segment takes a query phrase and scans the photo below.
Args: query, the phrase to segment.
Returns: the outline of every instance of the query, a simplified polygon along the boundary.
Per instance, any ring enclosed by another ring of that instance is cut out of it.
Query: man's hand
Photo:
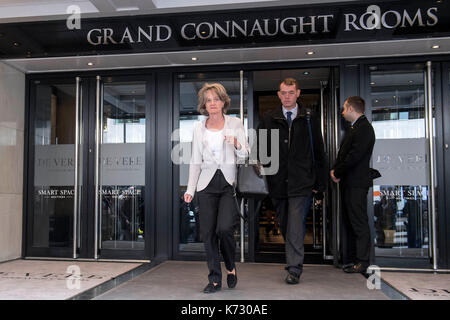
[[[336,178],[334,174],[334,170],[331,170],[330,173],[331,179],[332,177],[333,182],[338,183],[339,183],[340,179]]]

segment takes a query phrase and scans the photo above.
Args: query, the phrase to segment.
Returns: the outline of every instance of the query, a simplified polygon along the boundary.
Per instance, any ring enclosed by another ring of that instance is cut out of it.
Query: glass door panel
[[[58,83],[46,84],[38,82],[35,86],[34,132],[31,142],[34,148],[34,174],[32,212],[32,230],[31,251],[35,248],[41,249],[49,255],[52,251],[55,255],[71,257],[73,252],[74,238],[74,199],[76,128],[77,91],[75,81],[71,83]]]
[[[137,250],[145,250],[145,205],[144,201],[145,189],[146,97],[146,82],[113,82],[115,83],[103,83],[101,111],[101,131],[99,171],[100,197],[100,249]]]
[[[426,88],[424,78],[424,69],[420,68],[400,69],[371,67],[370,76],[370,95],[372,122],[376,136],[376,142],[373,154],[373,167],[381,171],[382,177],[374,180],[373,193],[373,206],[375,221],[375,238],[376,256],[429,258],[430,235],[429,192],[429,160],[426,111]]]
[[[240,98],[241,97],[239,72],[235,76],[215,74],[208,75],[202,74],[194,74],[190,75],[182,74],[178,75],[179,95],[179,121],[178,125],[179,131],[179,149],[190,154],[194,127],[196,122],[205,118],[205,116],[199,114],[197,108],[198,92],[205,83],[221,83],[225,88],[231,100],[227,115],[235,117],[240,117]],[[179,162],[179,190],[177,199],[179,203],[179,245],[178,250],[185,251],[204,252],[204,246],[200,236],[199,223],[199,212],[197,200],[195,196],[190,204],[184,203],[183,196],[187,188],[189,173],[189,164],[190,156],[186,157],[181,154],[183,160]],[[244,127],[247,133],[248,129],[247,120],[247,89],[248,85],[246,77],[244,79],[243,95],[244,99]],[[240,251],[240,233],[238,229],[235,235],[237,243],[237,251]],[[247,231],[244,238],[247,244]],[[245,247],[247,251],[247,245]]]

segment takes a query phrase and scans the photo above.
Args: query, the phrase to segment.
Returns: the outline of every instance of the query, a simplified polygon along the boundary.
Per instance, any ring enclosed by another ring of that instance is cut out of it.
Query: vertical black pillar
[[[156,88],[155,119],[154,123],[155,127],[155,148],[156,152],[155,159],[155,185],[151,187],[155,188],[155,202],[153,207],[155,211],[155,228],[152,228],[155,232],[154,242],[155,254],[154,260],[164,260],[172,258],[172,240],[173,236],[172,229],[172,182],[171,141],[170,139],[173,128],[172,122],[173,112],[173,88],[172,73],[168,72],[158,72],[156,76],[155,86]]]

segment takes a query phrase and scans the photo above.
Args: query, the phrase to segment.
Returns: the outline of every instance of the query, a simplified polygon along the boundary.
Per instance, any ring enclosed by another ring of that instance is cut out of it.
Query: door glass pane
[[[73,243],[74,169],[75,129],[75,115],[76,95],[75,84],[47,85],[37,84],[36,89],[36,103],[34,125],[34,204],[33,227],[33,247],[48,248],[56,247],[61,248],[71,248]]]
[[[146,120],[145,116],[146,96],[146,87],[145,82],[110,83],[104,84],[103,93],[103,120],[100,170],[101,198],[101,249],[128,249],[143,250],[145,233],[144,223],[145,165],[145,142]]]
[[[425,110],[424,73],[421,69],[413,71],[383,71],[373,70],[370,74],[370,94],[372,121],[376,136],[376,142],[373,154],[373,167],[380,171],[382,177],[374,180],[373,193],[373,201],[376,255],[381,256],[414,257],[428,257],[429,234],[428,211],[428,186],[429,181]]]
[[[198,92],[205,83],[221,83],[225,88],[231,100],[230,108],[228,108],[227,115],[236,117],[240,117],[240,81],[239,77],[227,78],[226,77],[210,78],[206,80],[183,80],[184,75],[179,75],[180,83],[179,101],[180,117],[179,126],[180,132],[179,136],[180,150],[186,150],[190,155],[194,124],[199,120],[205,119],[205,116],[200,115],[197,111]],[[179,194],[180,226],[179,251],[204,251],[203,243],[200,236],[199,223],[199,215],[198,202],[195,196],[193,200],[189,205],[184,202],[183,197],[187,188],[189,173],[189,161],[190,157],[186,157],[187,161],[182,160],[179,166],[180,179],[179,180]],[[247,102],[246,98],[247,88],[247,81],[245,78],[244,83],[244,127],[247,134]],[[236,242],[237,242],[236,250],[240,252],[240,230],[238,226],[235,233]],[[245,245],[247,250],[247,227],[245,233]]]

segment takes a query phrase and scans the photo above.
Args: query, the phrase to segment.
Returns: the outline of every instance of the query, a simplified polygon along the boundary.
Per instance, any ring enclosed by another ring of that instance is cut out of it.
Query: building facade
[[[450,260],[450,169],[448,145],[450,141],[450,6],[444,1],[359,1],[345,2],[307,1],[300,4],[279,5],[260,3],[233,9],[223,7],[160,13],[94,16],[84,15],[75,8],[63,17],[42,18],[38,21],[9,21],[0,24],[0,54],[1,138],[1,217],[0,260],[23,258],[126,260],[204,259],[204,250],[198,230],[198,209],[195,202],[188,207],[181,199],[186,188],[193,123],[201,118],[196,109],[197,92],[205,82],[222,82],[233,100],[228,114],[242,118],[250,137],[262,113],[279,105],[276,95],[279,82],[287,76],[298,78],[302,91],[299,102],[320,116],[329,164],[333,163],[347,125],[339,113],[346,97],[359,94],[367,101],[366,114],[374,127],[377,139],[371,165],[382,173],[382,177],[375,180],[368,197],[369,218],[373,240],[372,263],[385,267],[449,269]],[[307,223],[307,262],[341,264],[345,251],[346,241],[338,186],[330,182],[324,202],[311,208]],[[282,261],[283,245],[268,199],[264,201],[245,200],[242,207],[248,218],[236,232],[237,255],[243,261]]]

